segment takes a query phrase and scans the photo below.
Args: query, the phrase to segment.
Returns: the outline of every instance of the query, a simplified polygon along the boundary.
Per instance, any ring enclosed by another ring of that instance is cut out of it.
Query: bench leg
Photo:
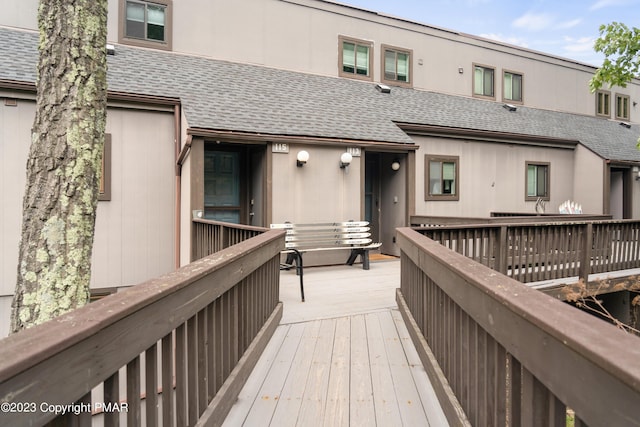
[[[356,260],[359,255],[363,263],[363,269],[368,271],[370,267],[369,258],[369,251],[366,249],[360,248],[356,248],[351,250],[351,252],[346,264],[352,266]]]
[[[350,253],[350,255],[346,263],[348,265],[352,266],[356,260],[358,255],[360,254],[360,249],[352,249]]]
[[[361,258],[363,262],[363,269],[365,270],[369,270],[370,268],[369,255],[369,251],[365,249],[363,250],[362,251]]]
[[[298,274],[300,278],[300,282],[301,302],[305,302],[304,290],[303,279],[303,266],[302,255],[297,249],[291,249],[295,252],[287,254],[287,261],[291,256],[293,262],[295,258],[296,266],[296,270],[297,276]]]

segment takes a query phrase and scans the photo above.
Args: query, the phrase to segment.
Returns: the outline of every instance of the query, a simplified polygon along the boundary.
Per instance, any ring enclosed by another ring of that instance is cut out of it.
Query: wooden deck
[[[399,287],[401,263],[397,260],[372,260],[370,270],[346,266],[307,268],[304,275],[306,303],[300,302],[299,283],[294,271],[282,272],[280,298],[284,304],[283,319],[226,420],[224,426],[445,426],[447,422],[395,304],[395,289]]]

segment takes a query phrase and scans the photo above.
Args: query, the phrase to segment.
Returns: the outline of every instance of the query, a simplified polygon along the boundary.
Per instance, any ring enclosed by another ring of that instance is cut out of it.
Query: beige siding
[[[525,165],[527,161],[550,163],[550,201],[546,202],[546,212],[556,212],[559,205],[565,200],[572,198],[574,174],[574,151],[569,149],[558,149],[498,143],[476,142],[429,137],[413,137],[420,147],[416,154],[416,215],[453,216],[488,216],[492,211],[535,212],[535,202],[525,201]],[[425,154],[438,155],[459,156],[459,201],[425,201]]]
[[[112,201],[100,201],[98,207],[94,253],[92,287],[102,287],[130,285],[172,270],[174,247],[174,174],[173,115],[169,113],[149,112],[120,109],[108,109],[107,130],[112,136]],[[0,235],[0,296],[13,294],[17,265],[17,252],[20,234],[26,162],[35,107],[33,101],[19,100],[16,108],[0,104]]]
[[[360,219],[361,197],[360,193],[361,177],[360,169],[362,157],[353,157],[353,162],[346,170],[339,167],[340,155],[345,152],[345,148],[296,145],[291,144],[289,153],[272,153],[273,159],[273,222],[278,223],[286,221],[305,223],[356,220]],[[304,167],[296,167],[296,157],[299,150],[306,150],[311,157]]]
[[[342,35],[373,42],[373,81],[381,81],[381,45],[385,44],[413,50],[413,83],[415,88],[467,96],[472,96],[473,62],[495,67],[496,101],[502,102],[502,72],[506,70],[522,73],[524,77],[524,104],[528,106],[591,115],[595,115],[595,98],[588,88],[588,82],[596,69],[592,67],[538,53],[416,24],[392,19],[366,12],[310,0],[283,1],[277,0],[246,0],[242,2],[213,2],[206,0],[195,0],[187,6],[175,1],[174,28],[193,28],[198,30],[174,32],[173,46],[175,50],[305,72],[334,76],[338,75],[338,36]],[[640,86],[637,81],[624,88],[613,89],[612,93],[623,93],[640,98]],[[633,111],[631,121],[639,121]]]
[[[603,204],[604,186],[604,163],[603,159],[583,146],[579,145],[576,150],[575,157],[574,180],[574,201],[582,205],[583,212],[589,214],[604,214]],[[636,210],[635,218],[638,218]]]
[[[0,14],[0,25],[28,29],[37,29],[37,16],[38,0],[22,0],[18,1],[12,0],[0,0],[0,10],[3,10]]]
[[[112,200],[99,203],[96,224],[92,281],[92,287],[103,287],[131,285],[173,270],[175,201],[173,126],[173,114],[169,113],[136,111],[119,109],[109,109],[107,121],[107,130],[112,136]]]

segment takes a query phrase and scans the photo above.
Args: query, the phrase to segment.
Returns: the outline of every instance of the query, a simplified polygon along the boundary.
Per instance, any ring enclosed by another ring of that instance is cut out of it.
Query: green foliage
[[[602,87],[605,83],[614,86],[626,87],[626,84],[634,78],[638,76],[640,69],[640,29],[634,27],[630,28],[621,23],[614,22],[609,24],[600,26],[600,36],[596,41],[594,45],[594,51],[605,54],[605,59],[602,65],[590,81],[589,85],[592,92],[594,92]]]

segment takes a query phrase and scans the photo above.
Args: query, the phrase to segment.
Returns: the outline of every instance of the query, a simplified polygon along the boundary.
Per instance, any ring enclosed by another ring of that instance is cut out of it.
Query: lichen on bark
[[[106,34],[107,0],[41,0],[38,12],[38,21],[40,33],[37,90],[37,106],[27,167],[27,179],[23,204],[23,218],[16,289],[12,306],[12,332],[41,323],[88,302],[91,265],[91,258],[106,116]]]

